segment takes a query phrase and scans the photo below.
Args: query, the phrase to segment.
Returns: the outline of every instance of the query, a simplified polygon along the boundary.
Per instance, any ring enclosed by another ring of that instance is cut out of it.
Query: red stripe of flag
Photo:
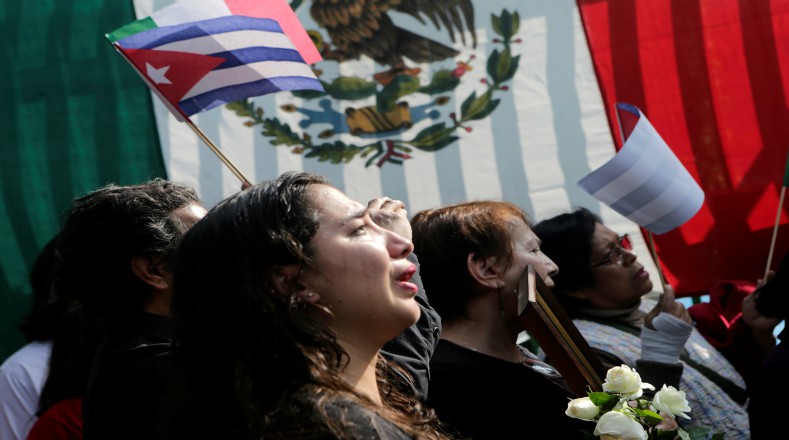
[[[641,108],[691,174],[700,183],[706,194],[705,205],[695,217],[678,229],[654,238],[661,265],[668,280],[680,295],[702,293],[721,280],[734,279],[755,281],[763,276],[779,197],[780,184],[789,182],[787,147],[789,143],[789,115],[786,108],[789,73],[781,75],[789,64],[789,0],[709,0],[687,1],[653,0],[577,0],[615,142],[621,144],[613,108],[616,102],[629,102]],[[783,255],[789,248],[789,226],[784,214],[775,255]]]

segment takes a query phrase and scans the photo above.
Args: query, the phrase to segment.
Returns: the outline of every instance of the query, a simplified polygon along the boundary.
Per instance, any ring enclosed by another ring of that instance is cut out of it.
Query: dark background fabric
[[[31,306],[28,272],[38,252],[58,230],[60,218],[72,198],[108,183],[131,184],[166,175],[151,107],[151,98],[146,86],[104,38],[104,34],[135,19],[131,0],[46,0],[38,1],[0,0],[0,96],[3,100],[0,121],[0,321],[0,361],[24,344],[23,338],[16,325]]]

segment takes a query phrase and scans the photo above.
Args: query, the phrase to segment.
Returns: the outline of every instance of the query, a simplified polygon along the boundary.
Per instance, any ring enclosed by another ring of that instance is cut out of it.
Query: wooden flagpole
[[[783,207],[786,187],[789,186],[789,155],[788,153],[782,185],[776,216],[770,247],[769,249],[767,262],[765,270],[764,280],[766,281],[768,273],[769,273],[775,247],[780,219],[780,215]]]
[[[251,186],[251,183],[241,172],[201,130],[186,116],[185,121],[189,127],[193,130],[224,164],[240,179],[243,187]]]

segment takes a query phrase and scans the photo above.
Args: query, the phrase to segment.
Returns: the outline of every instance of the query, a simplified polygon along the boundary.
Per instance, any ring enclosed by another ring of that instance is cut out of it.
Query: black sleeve
[[[441,319],[437,312],[430,306],[419,275],[419,263],[415,254],[411,253],[408,258],[417,265],[417,271],[411,281],[418,285],[419,289],[416,300],[420,307],[421,313],[419,320],[399,336],[385,344],[382,350],[382,355],[401,366],[411,374],[418,397],[423,401],[427,395],[428,383],[430,378],[429,365],[430,359],[441,335]]]

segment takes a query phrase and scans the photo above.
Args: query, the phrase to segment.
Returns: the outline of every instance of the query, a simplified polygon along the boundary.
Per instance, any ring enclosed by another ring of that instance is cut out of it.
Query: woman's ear
[[[136,256],[131,259],[131,268],[135,275],[145,283],[156,289],[164,290],[170,287],[170,281],[172,277],[169,271],[165,269],[164,263],[160,259],[143,256]]]
[[[470,253],[467,257],[467,268],[472,278],[480,285],[488,289],[497,290],[503,286],[503,281],[500,276],[501,275],[499,266],[497,265],[498,259],[492,256],[487,258],[477,257],[474,253]]]
[[[315,303],[320,299],[320,295],[313,291],[301,281],[302,266],[298,264],[292,264],[285,266],[280,266],[275,270],[274,279],[274,287],[276,291],[286,296],[296,296],[299,301],[303,303]]]

